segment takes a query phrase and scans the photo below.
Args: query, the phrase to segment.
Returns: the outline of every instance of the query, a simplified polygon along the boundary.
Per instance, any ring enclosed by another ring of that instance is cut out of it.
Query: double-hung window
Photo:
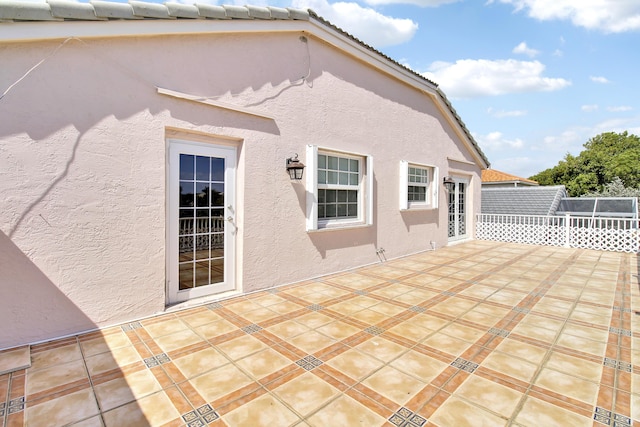
[[[327,150],[310,145],[307,150],[307,190],[309,195],[307,201],[307,230],[315,230],[325,228],[335,228],[371,224],[372,218],[372,181],[372,160],[370,156]]]
[[[406,161],[401,161],[400,166],[400,210],[417,209],[430,209],[437,208],[438,195],[437,190],[437,168],[432,166],[410,163]]]

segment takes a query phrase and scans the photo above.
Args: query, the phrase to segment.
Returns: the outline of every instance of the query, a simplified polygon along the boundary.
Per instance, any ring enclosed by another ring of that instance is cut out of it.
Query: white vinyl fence
[[[486,240],[541,245],[559,246],[621,252],[636,253],[640,252],[640,233],[638,227],[638,220],[626,219],[560,216],[499,215],[495,214],[478,214],[476,224],[476,238],[480,240]]]

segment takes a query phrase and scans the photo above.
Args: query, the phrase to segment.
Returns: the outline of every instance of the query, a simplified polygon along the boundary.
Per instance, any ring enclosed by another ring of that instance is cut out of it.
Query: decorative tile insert
[[[423,307],[417,306],[412,306],[407,309],[409,310],[418,313],[422,313],[426,311],[427,310]]]
[[[1,402],[3,403],[0,403],[0,417],[4,417],[5,413],[5,406],[6,406],[5,402]]]
[[[379,335],[386,331],[385,330],[376,326],[371,326],[364,329],[364,331],[372,335]]]
[[[454,292],[448,291],[444,291],[440,293],[443,295],[450,296],[455,296],[456,294]]]
[[[531,311],[529,309],[518,307],[513,307],[512,309],[513,311],[525,314],[527,314]]]
[[[151,368],[171,361],[167,354],[166,353],[162,353],[148,358],[145,358],[144,361],[145,365],[149,368]]]
[[[499,336],[506,337],[508,336],[510,332],[506,330],[492,327],[493,328],[490,328],[488,332],[491,334]]]
[[[394,425],[401,427],[420,427],[424,425],[427,421],[426,419],[418,415],[406,408],[402,407],[395,413],[389,418],[389,422]]]
[[[312,311],[319,311],[323,309],[324,307],[320,305],[316,304],[313,304],[306,307],[306,308]]]
[[[364,296],[369,294],[369,292],[365,290],[356,290],[354,293],[357,295]]]
[[[617,334],[617,335],[632,336],[632,332],[629,330],[612,327],[609,328],[610,333]]]
[[[6,413],[9,414],[20,412],[24,410],[25,406],[25,398],[26,397],[22,396],[20,397],[9,401],[6,409]]]
[[[613,310],[617,311],[626,312],[624,313],[629,313],[633,312],[633,310],[629,308],[625,308],[617,306],[613,306]]]
[[[143,326],[139,323],[141,322],[132,322],[121,326],[121,329],[125,332],[141,328]]]
[[[594,420],[602,424],[615,427],[620,427],[631,426],[631,418],[618,414],[612,412],[597,406],[593,416]]]
[[[451,364],[451,366],[453,366],[459,369],[463,370],[467,372],[472,373],[478,368],[478,364],[468,361],[462,358],[456,358]]]
[[[263,328],[256,324],[252,324],[241,328],[244,332],[248,334],[252,334],[259,331],[263,329]]]
[[[280,292],[281,291],[277,288],[272,288],[267,291],[267,292],[271,294],[276,294]]]
[[[207,303],[206,307],[211,310],[216,310],[222,308],[222,305],[216,302],[208,304]]]
[[[319,359],[313,356],[309,355],[299,360],[295,363],[297,364],[301,367],[308,371],[310,371],[324,363]]]
[[[213,409],[210,404],[206,404],[195,410],[182,415],[182,419],[186,422],[188,427],[203,427],[216,420],[220,417]]]
[[[628,372],[632,372],[632,365],[629,363],[609,358],[605,357],[603,363],[603,365],[609,367],[623,371]]]

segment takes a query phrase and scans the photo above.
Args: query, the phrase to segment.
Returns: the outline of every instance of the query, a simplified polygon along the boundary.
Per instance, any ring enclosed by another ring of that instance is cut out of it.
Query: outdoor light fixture
[[[286,160],[286,168],[291,180],[301,180],[302,178],[305,165],[298,160],[298,154],[296,153],[294,157],[288,158]]]
[[[443,180],[443,183],[447,191],[448,192],[449,192],[453,191],[455,186],[455,182],[452,177],[448,176],[445,176]]]

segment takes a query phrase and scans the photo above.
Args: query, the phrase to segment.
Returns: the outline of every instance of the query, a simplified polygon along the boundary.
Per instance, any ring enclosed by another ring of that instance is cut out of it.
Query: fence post
[[[570,214],[565,214],[565,247],[570,247]]]

